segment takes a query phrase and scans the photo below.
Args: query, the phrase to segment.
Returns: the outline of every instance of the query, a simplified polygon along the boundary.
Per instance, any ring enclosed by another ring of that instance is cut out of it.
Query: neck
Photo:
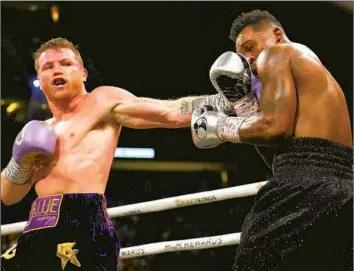
[[[58,121],[63,120],[73,114],[77,108],[79,104],[83,98],[87,93],[85,90],[84,91],[73,97],[60,99],[56,100],[52,100],[48,99],[48,104],[50,109],[53,114],[53,116],[57,122]]]

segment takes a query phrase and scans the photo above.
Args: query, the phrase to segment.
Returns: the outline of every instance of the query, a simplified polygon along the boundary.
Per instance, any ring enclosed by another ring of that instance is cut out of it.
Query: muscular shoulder
[[[105,106],[110,108],[111,109],[125,100],[132,99],[136,98],[137,97],[130,92],[122,88],[111,86],[101,86],[96,88],[91,92],[91,94],[94,99],[105,103]]]
[[[91,93],[92,95],[96,97],[96,96],[101,97],[105,97],[109,99],[114,98],[120,98],[118,97],[125,98],[133,98],[135,97],[133,94],[126,90],[118,87],[110,86],[102,86],[95,88]]]
[[[278,44],[265,49],[264,49],[257,59],[257,72],[259,77],[262,77],[262,75],[266,75],[269,70],[275,72],[278,70],[276,69],[282,69],[285,65],[289,63],[296,50],[290,45],[286,44]]]

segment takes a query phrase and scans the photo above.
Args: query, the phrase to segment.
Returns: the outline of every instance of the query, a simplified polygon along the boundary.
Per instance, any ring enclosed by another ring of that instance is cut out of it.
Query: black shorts
[[[241,240],[237,253],[233,269],[235,271],[308,271],[345,271],[352,270],[353,262],[353,150],[342,145],[321,139],[307,138],[295,138],[283,143],[278,148],[273,165],[274,174],[272,179],[260,189],[256,197],[255,203],[245,220],[242,229]]]
[[[94,270],[110,271],[117,270],[118,258],[120,249],[118,236],[108,216],[106,206],[106,199],[102,194],[89,193],[73,194],[55,195],[36,199],[32,205],[29,219],[23,232],[18,239],[16,247],[4,253],[1,258],[1,262],[2,270],[6,271],[13,270],[30,271],[41,270],[60,271],[83,270],[87,271]]]

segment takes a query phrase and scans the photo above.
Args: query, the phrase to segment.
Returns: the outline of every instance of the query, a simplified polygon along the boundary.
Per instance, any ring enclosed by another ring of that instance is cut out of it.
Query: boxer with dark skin
[[[247,122],[240,131],[241,142],[253,144],[266,144],[277,138],[290,136],[323,138],[352,147],[352,140],[351,125],[346,101],[342,89],[330,73],[323,65],[314,52],[304,45],[290,41],[281,27],[271,21],[263,20],[257,26],[248,25],[237,35],[235,46],[236,52],[243,54],[250,64],[253,72],[263,83],[260,101],[261,113]]]
[[[341,88],[313,51],[302,44],[291,42],[286,36],[281,26],[271,21],[264,20],[255,26],[248,25],[235,37],[236,32],[229,37],[235,42],[235,51],[245,55],[251,65],[253,73],[257,75],[267,87],[267,91],[261,91],[265,94],[260,99],[263,117],[257,116],[252,120],[252,125],[239,131],[243,142],[253,143],[257,144],[256,148],[263,158],[268,166],[272,167],[274,149],[265,142],[271,136],[272,138],[284,135],[306,136],[324,138],[352,147],[351,125],[346,101]],[[260,140],[252,137],[256,133]],[[260,146],[259,143],[264,143],[269,146]],[[311,74],[312,79],[308,79],[307,74]],[[325,109],[324,114],[317,114]],[[273,45],[270,50],[269,45]]]
[[[201,148],[214,147],[223,142],[244,143],[263,148],[274,149],[274,156],[270,156],[274,176],[257,193],[254,205],[246,217],[242,228],[241,239],[233,267],[233,271],[284,270],[352,270],[353,262],[353,156],[351,124],[346,100],[340,85],[321,62],[314,52],[304,45],[290,41],[279,21],[267,11],[254,10],[242,14],[233,21],[230,37],[235,43],[236,54],[232,52],[223,55],[216,61],[213,78],[229,76],[232,80],[226,81],[214,81],[218,89],[226,95],[232,90],[240,91],[240,82],[246,82],[250,76],[245,76],[247,68],[241,58],[246,59],[252,71],[262,82],[258,111],[251,115],[232,117],[215,110],[206,111],[198,109],[193,112],[192,127],[194,127],[193,140],[196,146]]]

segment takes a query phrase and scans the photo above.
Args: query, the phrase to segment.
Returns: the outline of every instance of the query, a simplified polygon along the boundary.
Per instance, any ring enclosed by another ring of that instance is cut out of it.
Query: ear
[[[273,35],[274,33],[277,43],[278,43],[282,41],[284,37],[284,33],[283,33],[282,29],[278,28],[280,27],[275,27],[273,30]]]
[[[82,69],[82,74],[83,82],[86,82],[88,75],[88,71],[86,69]]]
[[[42,90],[43,89],[42,86],[40,78],[41,77],[37,74],[36,80],[37,79],[38,80],[40,89]]]

